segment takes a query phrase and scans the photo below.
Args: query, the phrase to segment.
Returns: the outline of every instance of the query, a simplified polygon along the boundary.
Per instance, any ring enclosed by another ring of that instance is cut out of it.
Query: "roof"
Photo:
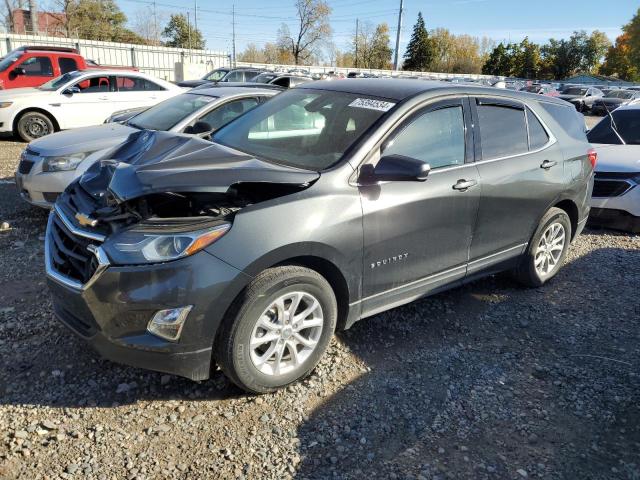
[[[222,97],[231,96],[240,94],[249,93],[268,95],[274,95],[282,91],[281,89],[267,88],[248,86],[234,86],[217,85],[204,88],[199,88],[190,90],[184,93],[188,93],[200,95],[208,95]]]
[[[451,93],[484,94],[524,100],[531,100],[565,104],[565,102],[552,97],[500,88],[438,81],[414,79],[382,78],[357,78],[355,79],[331,80],[324,80],[309,82],[296,86],[296,90],[303,89],[318,89],[365,95],[389,99],[398,102],[426,92]]]

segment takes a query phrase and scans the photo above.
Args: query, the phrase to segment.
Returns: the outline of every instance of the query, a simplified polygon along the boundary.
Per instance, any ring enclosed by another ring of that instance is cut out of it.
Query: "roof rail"
[[[47,46],[36,46],[27,45],[16,48],[16,50],[27,51],[53,51],[69,53],[78,53],[77,49],[69,47]]]

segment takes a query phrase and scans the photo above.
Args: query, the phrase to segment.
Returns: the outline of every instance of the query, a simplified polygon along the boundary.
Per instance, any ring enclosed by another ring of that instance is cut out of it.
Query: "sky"
[[[544,43],[550,38],[568,38],[574,30],[600,30],[606,33],[613,42],[621,32],[621,27],[631,19],[640,6],[638,0],[612,0],[608,2],[585,0],[404,0],[403,26],[401,30],[400,53],[404,52],[419,11],[423,14],[427,28],[446,28],[456,34],[467,34],[478,37],[487,36],[497,41],[520,41],[527,35],[533,42]],[[189,13],[193,22],[196,3],[198,10],[197,23],[204,36],[208,49],[230,52],[232,44],[232,9],[235,3],[236,19],[236,51],[241,52],[250,42],[259,45],[275,40],[279,26],[287,22],[295,32],[295,0],[187,0],[156,0],[155,5],[158,16],[167,18],[172,13]],[[355,31],[356,18],[362,23],[374,24],[388,22],[394,47],[400,0],[327,0],[332,9],[331,22],[334,42],[339,50],[347,50]],[[152,15],[154,0],[116,0],[131,22],[138,16]]]

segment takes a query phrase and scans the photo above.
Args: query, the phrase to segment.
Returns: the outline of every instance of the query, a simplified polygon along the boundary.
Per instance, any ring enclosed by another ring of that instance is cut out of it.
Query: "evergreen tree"
[[[434,58],[434,47],[428,34],[422,14],[419,12],[417,21],[413,28],[413,32],[404,57],[403,69],[414,71],[425,71],[429,69]]]
[[[162,33],[162,37],[166,38],[165,46],[172,47],[199,49],[205,49],[205,41],[200,30],[194,28],[194,26],[189,24],[187,16],[182,14],[172,14],[168,23]]]

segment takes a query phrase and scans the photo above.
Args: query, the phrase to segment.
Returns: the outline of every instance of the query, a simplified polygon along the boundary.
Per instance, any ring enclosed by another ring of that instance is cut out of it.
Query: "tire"
[[[560,269],[566,256],[570,242],[572,231],[570,218],[564,210],[553,207],[542,218],[535,232],[519,265],[513,274],[520,283],[530,287],[539,287],[555,276]],[[561,235],[563,233],[563,241],[557,242]],[[561,244],[561,249],[556,248]],[[543,243],[547,248],[542,247]]]
[[[313,370],[324,353],[335,330],[337,318],[337,305],[334,293],[330,285],[319,273],[301,266],[281,266],[268,269],[259,274],[234,302],[221,326],[214,345],[215,360],[227,377],[243,390],[255,393],[266,393],[271,392],[304,378]],[[298,303],[292,320],[288,321],[287,309],[291,310],[296,299]],[[302,320],[313,327],[302,328]],[[304,311],[310,312],[303,318],[299,315]],[[266,337],[275,339],[260,343]],[[305,340],[305,344],[299,342],[300,337]],[[308,347],[313,341],[316,346]],[[279,363],[278,356],[283,360]]]
[[[41,137],[55,132],[55,128],[53,122],[50,117],[40,112],[30,111],[21,115],[17,123],[16,133],[20,138],[26,142],[31,142],[31,141]]]

